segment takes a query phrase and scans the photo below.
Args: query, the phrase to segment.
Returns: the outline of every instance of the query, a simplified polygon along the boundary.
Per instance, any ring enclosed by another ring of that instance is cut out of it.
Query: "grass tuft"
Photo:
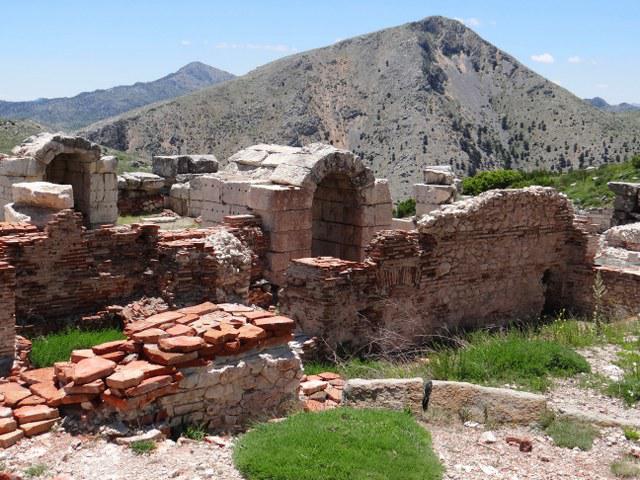
[[[640,477],[640,467],[635,459],[632,457],[627,456],[627,457],[614,461],[610,466],[611,471],[616,477],[623,478],[635,478]]]
[[[29,467],[24,471],[25,476],[29,478],[35,478],[43,476],[48,470],[47,466],[43,464],[37,464]]]
[[[248,480],[321,480],[329,478],[333,480],[436,480],[442,478],[442,467],[432,448],[429,433],[417,423],[411,415],[405,413],[380,410],[358,410],[346,408],[316,413],[299,413],[288,418],[283,422],[262,424],[240,437],[234,451],[234,460],[237,467]]]
[[[87,331],[69,328],[65,331],[48,335],[34,339],[32,347],[31,360],[36,368],[41,368],[50,366],[59,361],[68,361],[72,350],[79,349],[89,348],[95,345],[111,341],[124,339],[125,337],[119,329],[108,329],[92,331]]]
[[[640,440],[640,432],[628,427],[624,427],[623,430],[625,438],[630,441],[636,441]]]
[[[202,441],[205,437],[207,435],[207,431],[203,425],[189,425],[183,430],[182,436],[189,439],[198,441]]]
[[[152,440],[141,440],[130,443],[130,448],[136,455],[140,455],[149,454],[157,449],[157,444]]]
[[[590,450],[593,444],[594,439],[599,435],[599,431],[591,425],[583,422],[565,418],[553,420],[546,428],[545,431],[553,439],[555,444],[559,447],[572,449],[576,447],[584,451]]]

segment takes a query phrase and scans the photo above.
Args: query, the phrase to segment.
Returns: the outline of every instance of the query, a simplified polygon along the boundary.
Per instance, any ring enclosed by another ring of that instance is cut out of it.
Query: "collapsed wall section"
[[[567,198],[550,188],[534,187],[529,189],[492,191],[475,198],[447,206],[422,218],[416,231],[384,231],[377,234],[369,246],[367,259],[362,263],[341,261],[331,258],[295,260],[288,271],[287,285],[281,297],[282,310],[296,319],[307,334],[321,336],[332,349],[344,344],[360,349],[370,344],[380,348],[403,348],[424,342],[433,335],[446,330],[477,328],[536,317],[544,310],[566,304],[575,287],[566,282],[568,271],[574,269],[569,251],[577,234],[573,221],[573,210]]]
[[[15,343],[15,269],[7,263],[0,261],[0,377],[7,376],[9,373],[13,364]]]

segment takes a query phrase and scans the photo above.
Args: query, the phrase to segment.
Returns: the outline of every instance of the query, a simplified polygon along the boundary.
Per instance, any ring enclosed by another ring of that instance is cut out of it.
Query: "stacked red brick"
[[[300,390],[301,397],[304,402],[304,409],[307,411],[320,411],[335,408],[342,402],[342,395],[344,386],[346,382],[339,374],[332,372],[325,372],[314,375],[306,375],[301,379]]]

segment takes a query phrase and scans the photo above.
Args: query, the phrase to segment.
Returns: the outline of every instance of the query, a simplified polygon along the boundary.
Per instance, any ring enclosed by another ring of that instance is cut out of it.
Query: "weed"
[[[154,451],[157,447],[156,443],[152,440],[141,440],[130,443],[130,449],[137,455],[149,454]]]
[[[637,463],[633,458],[629,457],[625,457],[625,458],[614,461],[610,466],[611,471],[616,477],[625,478],[632,478],[640,476],[640,468]]]
[[[636,441],[640,440],[640,432],[628,427],[623,428],[625,438],[630,441]]]
[[[207,435],[207,431],[203,425],[189,425],[183,430],[182,436],[189,439],[198,441],[202,441],[205,437]]]
[[[35,478],[43,476],[48,470],[47,466],[43,464],[37,464],[29,467],[24,471],[25,476],[31,478]]]
[[[599,431],[591,425],[586,423],[566,418],[556,419],[544,430],[551,436],[557,446],[571,449],[577,447],[582,450],[586,451],[591,449],[594,439],[599,435]]]

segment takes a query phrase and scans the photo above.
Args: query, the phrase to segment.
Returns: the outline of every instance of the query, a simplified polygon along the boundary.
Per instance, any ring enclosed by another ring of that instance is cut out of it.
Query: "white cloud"
[[[219,49],[241,49],[258,50],[262,50],[278,52],[295,52],[298,50],[296,48],[283,44],[265,44],[243,43],[234,43],[220,42],[215,45],[214,48]]]
[[[541,53],[543,54],[533,55],[531,56],[531,60],[541,63],[550,64],[554,63],[555,61],[554,57],[549,53]]]
[[[465,18],[456,18],[458,17],[454,18],[454,19],[460,22],[469,27],[478,27],[481,25],[481,21],[478,18],[472,17],[464,19]]]
[[[579,56],[572,56],[568,58],[568,62],[574,64],[578,64],[583,62],[583,59]]]
[[[181,40],[180,44],[183,46],[189,46],[193,43],[189,40]]]

